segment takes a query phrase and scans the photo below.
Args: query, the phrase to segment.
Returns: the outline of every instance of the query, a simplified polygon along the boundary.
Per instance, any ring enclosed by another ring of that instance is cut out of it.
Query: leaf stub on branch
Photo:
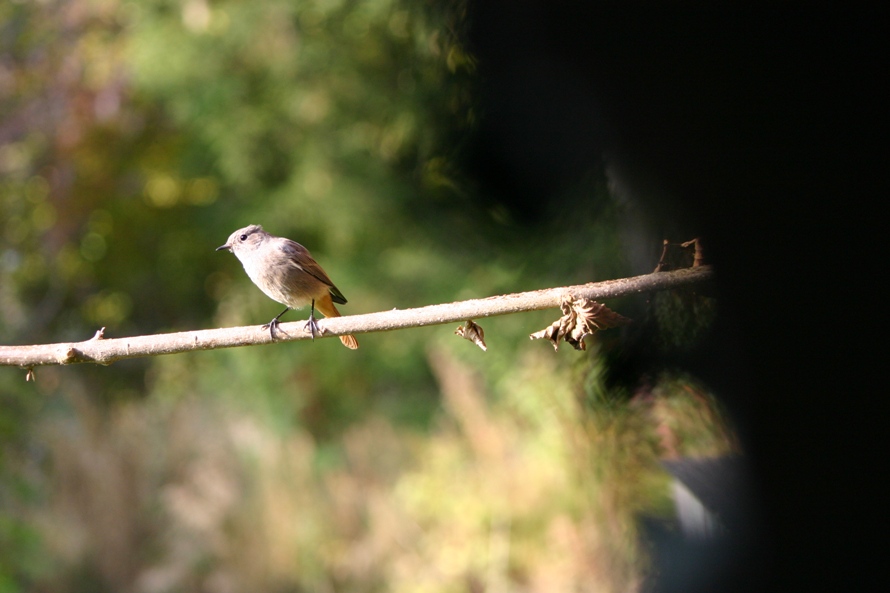
[[[484,332],[482,328],[472,320],[467,320],[464,325],[459,326],[454,333],[457,335],[474,343],[484,351],[487,351],[487,347],[484,340]]]
[[[631,320],[613,311],[601,303],[583,297],[577,298],[565,297],[560,304],[563,314],[561,318],[546,328],[530,335],[530,339],[546,339],[551,342],[555,350],[558,350],[559,342],[563,340],[571,345],[577,350],[587,350],[583,339],[588,335],[592,335],[600,330],[611,328],[630,323]]]

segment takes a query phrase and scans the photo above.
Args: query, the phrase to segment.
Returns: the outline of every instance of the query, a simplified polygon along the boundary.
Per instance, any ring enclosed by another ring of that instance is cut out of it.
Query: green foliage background
[[[335,340],[228,350],[91,367],[38,369],[36,385],[12,368],[0,371],[0,549],[0,592],[27,590],[460,590],[483,585],[554,591],[638,587],[645,569],[631,518],[639,511],[666,512],[657,428],[667,422],[690,440],[677,451],[704,454],[726,451],[733,445],[707,392],[667,380],[653,399],[603,394],[600,351],[554,353],[526,336],[551,322],[552,312],[489,320],[484,324],[489,350],[484,354],[443,327],[361,336],[362,349],[349,353]],[[578,184],[585,206],[532,225],[512,221],[509,208],[482,198],[462,166],[462,148],[477,122],[476,65],[461,36],[467,17],[464,2],[361,1],[51,0],[0,4],[0,341],[8,345],[85,339],[103,325],[109,337],[265,322],[280,310],[248,281],[236,259],[213,251],[235,229],[253,222],[307,245],[350,300],[343,314],[372,312],[622,276],[628,271],[618,226],[623,213],[592,164],[590,181]]]

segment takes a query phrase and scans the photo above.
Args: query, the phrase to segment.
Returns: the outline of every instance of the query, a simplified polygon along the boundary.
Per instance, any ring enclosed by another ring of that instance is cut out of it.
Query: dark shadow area
[[[471,167],[483,190],[522,220],[542,220],[572,204],[552,204],[541,198],[576,180],[592,164],[616,172],[645,215],[654,243],[703,236],[718,273],[716,289],[720,310],[712,337],[685,362],[713,388],[736,421],[755,479],[753,487],[764,523],[752,523],[753,544],[706,582],[688,581],[686,591],[808,590],[861,584],[877,566],[863,550],[876,508],[858,500],[872,490],[864,459],[876,452],[870,377],[876,373],[873,345],[881,341],[871,320],[877,310],[861,263],[878,252],[873,226],[880,196],[868,184],[883,155],[877,86],[886,62],[882,13],[856,14],[834,10],[742,10],[674,11],[606,3],[560,2],[473,2],[471,49],[479,59],[484,101]],[[710,562],[706,545],[700,562]]]

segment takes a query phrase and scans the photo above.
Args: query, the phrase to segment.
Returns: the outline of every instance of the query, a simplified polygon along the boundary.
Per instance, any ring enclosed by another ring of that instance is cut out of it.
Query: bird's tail
[[[315,308],[326,317],[339,317],[341,315],[331,300],[330,295],[325,298],[315,300]],[[339,337],[344,346],[353,350],[358,348],[359,346],[357,339],[352,335],[344,335]]]

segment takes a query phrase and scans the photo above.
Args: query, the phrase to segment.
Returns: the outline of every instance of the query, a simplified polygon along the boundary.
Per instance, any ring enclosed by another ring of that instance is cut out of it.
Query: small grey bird
[[[319,331],[313,314],[316,309],[326,317],[337,317],[342,316],[333,303],[346,304],[347,300],[304,246],[289,239],[268,234],[260,225],[250,225],[231,234],[226,243],[215,250],[229,250],[240,260],[249,277],[267,296],[287,307],[262,328],[269,328],[272,337],[282,315],[290,309],[299,309],[311,303],[310,317],[307,323],[313,337]],[[355,337],[351,335],[340,336],[341,342],[350,349],[357,349],[359,345]]]

